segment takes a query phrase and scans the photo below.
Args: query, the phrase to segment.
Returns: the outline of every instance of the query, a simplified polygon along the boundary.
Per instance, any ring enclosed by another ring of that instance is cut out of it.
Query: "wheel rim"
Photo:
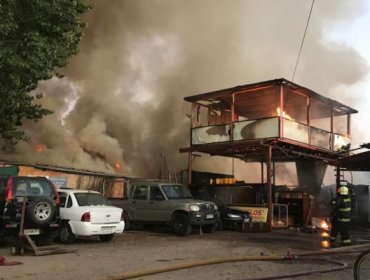
[[[43,221],[49,218],[51,213],[51,207],[49,203],[45,202],[40,202],[36,204],[34,208],[34,214],[37,219],[41,221]]]

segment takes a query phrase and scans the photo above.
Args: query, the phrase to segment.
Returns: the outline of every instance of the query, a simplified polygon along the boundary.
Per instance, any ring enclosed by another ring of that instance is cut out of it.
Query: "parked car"
[[[54,237],[57,235],[60,223],[59,210],[59,196],[54,185],[47,178],[43,177],[8,176],[0,177],[0,236],[7,237],[19,237],[22,215],[22,207],[24,204],[24,222],[23,233],[29,235],[40,245],[51,243]]]
[[[244,224],[252,222],[252,218],[250,213],[251,212],[234,209],[230,206],[220,204],[219,206],[220,212],[220,221],[218,229],[222,230],[223,229],[232,229],[238,231],[244,230],[243,229]]]
[[[191,233],[193,226],[202,227],[204,232],[212,232],[217,225],[219,218],[219,212],[216,204],[210,201],[204,201],[196,199],[192,197],[188,188],[184,185],[161,181],[151,180],[146,180],[138,181],[134,180],[126,185],[126,199],[111,200],[114,205],[122,207],[126,214],[126,223],[149,225],[158,224],[169,224],[175,234],[185,236]]]
[[[235,205],[228,205],[223,202],[219,197],[217,197],[215,193],[209,192],[207,188],[201,188],[195,189],[195,187],[192,193],[195,198],[212,201],[217,205],[220,213],[220,220],[217,227],[218,230],[229,229],[239,231],[243,229],[244,224],[252,222],[252,214],[248,211],[242,211],[237,209],[233,207]]]
[[[107,242],[112,240],[115,234],[119,234],[123,232],[125,226],[122,209],[112,206],[108,199],[99,192],[87,190],[69,189],[58,189],[61,203],[60,208],[61,222],[61,226],[58,238],[62,243],[73,243],[77,237],[98,236],[101,241]]]

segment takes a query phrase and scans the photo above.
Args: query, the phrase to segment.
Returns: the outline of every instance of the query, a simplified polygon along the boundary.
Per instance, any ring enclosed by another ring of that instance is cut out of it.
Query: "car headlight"
[[[241,215],[234,214],[228,213],[227,215],[229,218],[240,219],[242,218]]]
[[[218,207],[215,203],[214,208],[215,209],[213,210],[218,211]]]
[[[199,205],[195,204],[190,204],[189,207],[190,211],[192,211],[196,212],[200,211],[200,209]]]

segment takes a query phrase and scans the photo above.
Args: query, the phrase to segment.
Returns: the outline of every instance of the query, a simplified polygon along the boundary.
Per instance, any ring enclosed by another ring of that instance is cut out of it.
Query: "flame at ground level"
[[[325,220],[321,220],[320,223],[320,228],[324,229],[325,230],[329,230],[330,228],[329,223]]]

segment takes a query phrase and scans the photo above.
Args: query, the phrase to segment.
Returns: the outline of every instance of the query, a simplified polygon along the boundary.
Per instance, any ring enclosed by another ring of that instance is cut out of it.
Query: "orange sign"
[[[267,222],[267,220],[268,208],[260,207],[239,206],[227,206],[230,208],[242,211],[247,211],[251,214],[252,218],[252,222]]]

